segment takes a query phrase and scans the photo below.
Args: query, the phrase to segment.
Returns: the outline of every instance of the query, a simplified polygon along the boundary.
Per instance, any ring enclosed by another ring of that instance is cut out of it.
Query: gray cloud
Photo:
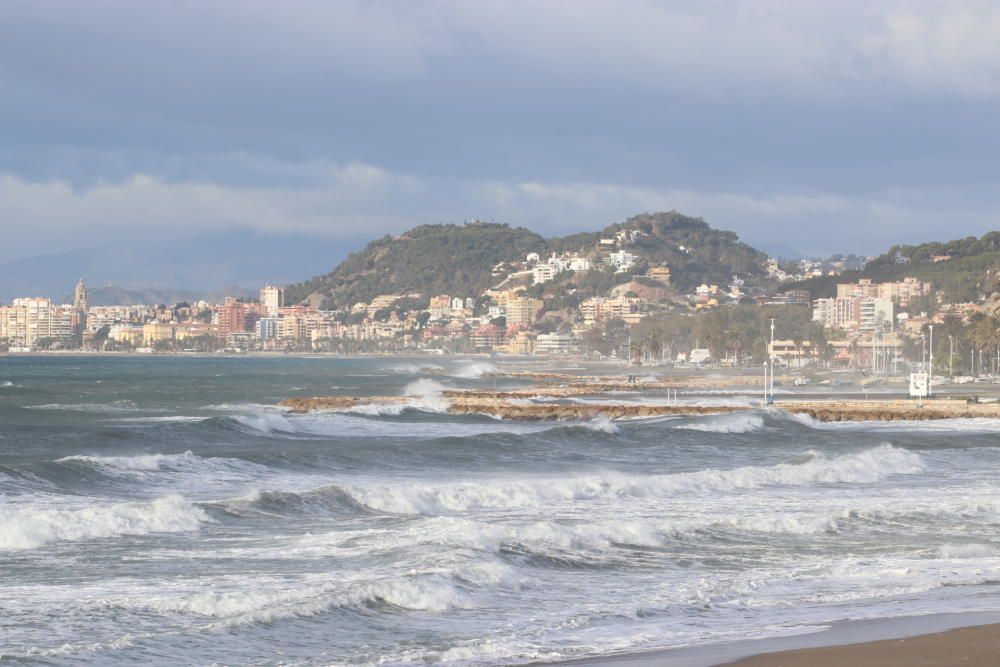
[[[605,224],[640,210],[676,208],[737,231],[750,241],[821,251],[875,251],[910,234],[927,239],[996,229],[1000,198],[995,182],[1000,139],[1000,6],[986,2],[473,2],[152,2],[107,1],[94,3],[10,1],[0,6],[0,174],[0,228],[20,230],[0,255],[18,256],[45,242],[70,247],[124,234],[150,238],[236,224],[335,236],[362,226],[374,235],[429,221],[453,221],[479,215],[552,232]]]

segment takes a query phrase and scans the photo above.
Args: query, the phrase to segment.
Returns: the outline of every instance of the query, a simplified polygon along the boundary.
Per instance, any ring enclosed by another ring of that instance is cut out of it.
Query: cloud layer
[[[1000,5],[988,2],[642,2],[267,2],[39,3],[16,0],[0,4],[0,142],[0,230],[8,232],[0,260],[31,254],[43,243],[60,250],[122,237],[155,238],[236,226],[356,239],[360,228],[374,236],[422,223],[488,217],[550,233],[598,227],[644,210],[677,209],[738,232],[752,243],[817,251],[874,252],[893,242],[980,233],[999,227],[1000,193],[995,183],[1000,137]]]

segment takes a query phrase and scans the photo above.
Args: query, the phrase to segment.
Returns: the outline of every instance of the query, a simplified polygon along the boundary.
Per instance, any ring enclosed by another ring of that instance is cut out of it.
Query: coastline
[[[863,667],[870,665],[891,667],[963,665],[967,667],[990,667],[1000,664],[1000,610],[840,621],[813,632],[778,637],[742,640],[716,644],[664,649],[569,660],[553,663],[527,663],[533,667],[548,664],[583,667]]]

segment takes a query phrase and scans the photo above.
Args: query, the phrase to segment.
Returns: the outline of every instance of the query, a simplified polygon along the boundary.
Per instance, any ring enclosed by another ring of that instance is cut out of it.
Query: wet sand
[[[1000,663],[1000,624],[955,629],[939,633],[906,638],[884,640],[857,644],[803,649],[763,654],[727,663],[731,667],[864,667],[868,666],[889,667],[997,667]]]
[[[815,632],[685,647],[577,659],[557,663],[562,667],[941,667],[1000,667],[1000,610],[841,621]]]

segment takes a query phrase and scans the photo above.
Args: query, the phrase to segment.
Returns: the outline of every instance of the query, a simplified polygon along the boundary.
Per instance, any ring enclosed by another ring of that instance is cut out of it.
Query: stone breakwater
[[[893,400],[787,401],[777,402],[775,407],[784,411],[807,415],[819,421],[829,422],[846,421],[881,421],[958,419],[979,418],[1000,418],[1000,403],[976,403],[963,400],[951,400],[943,399],[926,401],[920,403],[914,400]]]
[[[523,392],[446,391],[441,395],[448,403],[448,411],[453,414],[483,414],[511,420],[584,420],[602,416],[612,419],[669,416],[724,414],[748,410],[742,406],[665,405],[634,403],[589,403],[585,404],[527,401]],[[838,400],[834,401],[780,401],[773,407],[787,412],[806,415],[823,422],[923,420],[974,418],[1000,418],[1000,403],[983,404],[957,400],[934,400],[921,403],[909,400]],[[404,397],[305,397],[287,399],[278,404],[294,413],[328,410],[346,410],[362,405],[406,404],[411,400]]]

